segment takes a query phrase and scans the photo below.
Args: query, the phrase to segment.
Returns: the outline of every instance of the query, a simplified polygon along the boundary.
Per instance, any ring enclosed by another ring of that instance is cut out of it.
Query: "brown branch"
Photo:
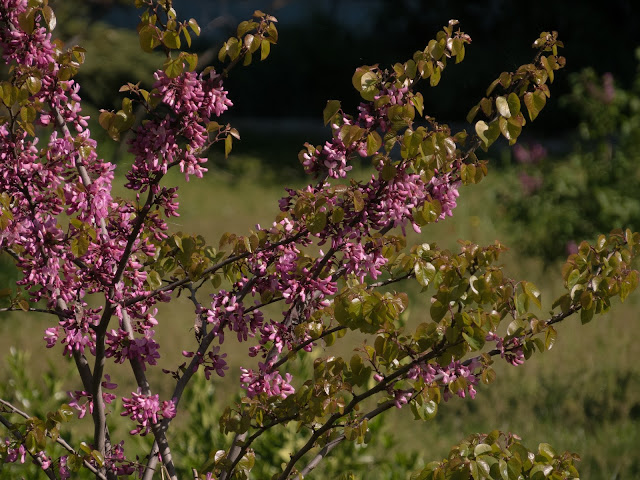
[[[305,228],[293,236],[271,244],[267,247],[250,252],[245,253],[232,256],[206,269],[202,273],[202,277],[210,274],[228,265],[249,257],[254,254],[259,252],[268,251],[279,246],[294,242],[308,233]],[[191,282],[190,278],[183,279],[174,281],[165,286],[149,292],[145,294],[136,296],[124,301],[123,304],[125,307],[156,296],[162,293],[174,290]]]
[[[0,403],[25,419],[33,418],[27,414],[3,399],[0,399]],[[101,480],[107,480],[107,478],[101,473],[90,463],[86,460],[83,460],[83,465]],[[79,455],[62,437],[58,436],[55,441],[70,453],[74,455]],[[17,429],[0,414],[0,422],[4,424],[12,433],[17,432]],[[52,480],[56,480],[55,474],[50,469],[44,470]],[[30,454],[38,464],[42,467],[42,460],[30,453]],[[24,443],[24,438],[17,438],[23,443]]]
[[[59,317],[64,315],[64,313],[60,311],[38,308],[31,307],[26,310],[18,307],[7,307],[5,308],[0,308],[0,312],[10,312],[14,311],[21,312],[31,312],[44,313],[54,315]]]

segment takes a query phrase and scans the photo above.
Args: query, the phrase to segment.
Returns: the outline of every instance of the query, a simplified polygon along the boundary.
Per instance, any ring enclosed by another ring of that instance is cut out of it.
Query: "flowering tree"
[[[238,131],[215,120],[232,105],[222,83],[234,66],[266,58],[278,38],[275,18],[258,11],[222,47],[217,58],[226,65],[219,72],[209,67],[196,74],[197,56],[180,49],[200,32],[195,19],[180,23],[170,1],[135,0],[143,11],[138,29],[142,50],[164,49],[167,58],[150,92],[130,82],[119,112],[102,111],[99,122],[114,140],[132,129],[129,150],[135,159],[126,177],[134,202],[111,197],[115,166],[99,158],[81,109],[80,87],[72,80],[85,58],[82,47],[67,48],[51,38],[56,18],[46,0],[0,0],[0,42],[10,78],[0,84],[3,117],[0,127],[0,248],[12,256],[22,275],[19,293],[9,296],[6,311],[45,312],[55,320],[45,333],[46,346],[74,359],[82,389],[71,393],[71,401],[40,419],[1,399],[0,419],[9,435],[0,450],[4,462],[25,462],[28,455],[51,480],[86,470],[102,480],[133,476],[178,478],[178,472],[189,471],[192,478],[247,478],[254,463],[253,443],[263,434],[294,422],[308,439],[280,469],[279,480],[306,475],[341,442],[366,442],[368,421],[392,408],[409,408],[418,419],[432,419],[442,398],[475,396],[478,382],[491,383],[496,376],[490,365],[496,357],[518,366],[536,352],[552,348],[556,338],[555,325],[578,311],[584,323],[609,308],[611,297],[625,298],[639,281],[630,263],[639,252],[640,234],[620,231],[599,238],[595,245],[583,243],[562,269],[567,292],[554,302],[548,317],[531,312],[530,306],[541,307],[540,291],[530,282],[509,279],[495,263],[504,248],[499,242],[484,248],[465,241],[457,254],[428,243],[406,248],[406,231],[453,216],[459,186],[478,183],[487,173],[487,162],[475,156],[503,135],[513,146],[526,123],[524,110],[532,121],[544,106],[556,71],[564,66],[556,33],[543,32],[534,44],[535,61],[500,75],[466,119],[474,124],[474,133],[455,132],[424,113],[419,84],[437,85],[447,64],[462,61],[471,39],[451,22],[420,52],[388,69],[370,65],[356,69],[352,82],[363,98],[356,114],[348,115],[337,101],[329,101],[323,115],[334,135],[323,146],[306,145],[298,158],[315,182],[300,190],[288,189],[279,204],[281,212],[269,227],[258,227],[247,235],[224,234],[216,250],[201,237],[170,233],[165,219],[178,215],[177,187],[162,185],[168,169],[178,167],[187,179],[204,175],[207,149],[221,141],[228,155]],[[219,423],[223,432],[234,436],[228,449],[210,445],[212,454],[199,465],[183,465],[172,455],[170,426],[181,410],[181,397],[200,368],[208,378],[226,374],[225,334],[247,343],[248,361],[238,380],[247,393],[241,402],[226,409]],[[515,435],[494,432],[473,436],[453,449],[448,459],[426,465],[417,478],[577,478],[572,454],[556,454],[546,443],[530,453]],[[163,323],[155,306],[187,291],[195,313],[193,350],[182,352],[188,360],[165,378],[174,385],[172,397],[161,400],[146,380],[161,354],[153,333]],[[297,359],[348,337],[355,331],[370,337],[349,359],[333,356],[316,358],[309,378],[293,378]],[[431,296],[429,319],[410,332],[398,327],[409,300],[395,285],[415,281]],[[110,408],[120,401],[132,435],[153,435],[154,442],[145,460],[128,458],[123,439],[113,437]],[[65,441],[61,426],[77,415],[93,419],[93,440],[74,446]],[[129,363],[138,390],[119,396],[109,370],[112,363]],[[354,158],[370,158],[373,172],[365,182],[348,178]],[[270,319],[262,312],[267,304],[282,304],[282,316]],[[142,106],[147,117],[135,128],[134,106]],[[210,299],[201,298],[208,281],[216,288]]]

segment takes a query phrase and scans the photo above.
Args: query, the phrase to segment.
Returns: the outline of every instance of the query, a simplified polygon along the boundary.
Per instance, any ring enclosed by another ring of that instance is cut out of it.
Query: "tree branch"
[[[248,252],[232,256],[206,269],[202,273],[202,277],[212,273],[228,265],[249,257],[256,253],[270,250],[296,241],[300,238],[308,233],[305,228],[293,236],[271,244],[265,248],[256,250],[252,253]],[[122,305],[126,307],[139,302],[156,296],[165,292],[174,290],[193,281],[189,277],[172,282],[167,285],[138,296],[132,297],[124,301]]]
[[[63,312],[52,310],[40,308],[31,307],[26,310],[18,307],[6,307],[4,308],[0,308],[0,312],[10,312],[14,311],[21,312],[31,312],[44,313],[54,315],[59,317],[63,315]]]
[[[1,404],[10,409],[15,413],[26,419],[32,418],[27,414],[3,399],[0,399],[0,404]],[[101,480],[106,480],[108,479],[86,460],[83,460],[83,465]],[[78,454],[62,437],[58,436],[55,441],[71,454],[78,455]],[[7,420],[0,414],[0,422],[4,424],[9,429],[12,434],[18,430]],[[56,480],[55,474],[50,468],[45,471],[51,480]],[[42,467],[42,460],[30,453],[30,454],[38,464]],[[22,437],[17,439],[24,443],[24,438]]]
[[[341,413],[337,412],[330,416],[323,426],[318,429],[301,449],[293,455],[278,480],[284,480],[288,479],[296,463],[310,450],[314,447],[317,440],[325,433],[335,427],[335,423],[341,418],[353,411],[360,402],[383,390],[385,390],[412,368],[431,359],[436,357],[443,351],[456,345],[457,344],[444,345],[441,349],[429,351],[385,377],[374,387],[358,395],[355,395]],[[560,322],[580,310],[581,306],[571,308],[566,312],[561,312],[551,317],[544,325],[549,325]],[[385,402],[362,418],[372,418],[390,407],[389,402]],[[463,365],[468,366],[473,362],[482,360],[483,355],[477,355],[462,362]],[[500,350],[494,349],[484,354],[492,357],[501,354]],[[534,336],[533,332],[529,331],[517,338],[522,339],[528,336]],[[309,471],[314,468],[321,459],[314,459]],[[339,442],[323,453],[322,457],[326,456]],[[439,374],[434,377],[434,382],[441,380],[443,375]],[[395,403],[390,401],[392,405]]]

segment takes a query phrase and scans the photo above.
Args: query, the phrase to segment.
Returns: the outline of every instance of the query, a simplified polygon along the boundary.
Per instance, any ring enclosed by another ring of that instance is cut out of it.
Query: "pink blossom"
[[[137,424],[136,428],[130,431],[131,435],[139,434],[144,436],[150,432],[152,424],[156,424],[164,418],[172,418],[176,416],[175,403],[172,401],[164,401],[160,405],[159,395],[144,395],[139,392],[132,392],[131,398],[122,397],[124,411],[120,414],[123,416],[128,416]]]
[[[248,398],[252,398],[263,393],[270,397],[276,396],[284,399],[291,394],[295,393],[295,389],[290,385],[292,378],[291,374],[286,373],[284,378],[276,371],[270,371],[265,364],[259,362],[259,372],[255,372],[251,369],[241,368],[241,375],[240,380],[243,386],[247,391]]]

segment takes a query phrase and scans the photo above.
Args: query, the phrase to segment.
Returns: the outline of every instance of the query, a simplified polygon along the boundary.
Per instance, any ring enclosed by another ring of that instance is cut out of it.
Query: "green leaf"
[[[25,33],[29,34],[33,33],[35,26],[35,19],[36,9],[28,9],[18,15],[18,22],[20,27]]]
[[[414,273],[418,282],[424,287],[426,287],[432,282],[435,277],[436,273],[436,269],[434,265],[428,262],[416,261],[414,268]]]
[[[340,207],[335,207],[332,212],[331,217],[332,224],[333,223],[340,223],[344,219],[345,215],[344,209]]]
[[[512,116],[518,115],[519,112],[520,114],[521,106],[520,100],[518,96],[518,95],[513,92],[508,95],[507,99],[508,107],[509,105],[509,110]]]
[[[23,122],[26,122],[31,123],[35,120],[36,116],[36,111],[34,107],[30,105],[26,105],[28,106],[23,106],[20,111],[20,116]]]
[[[504,96],[498,96],[495,101],[497,110],[500,115],[505,118],[507,118],[511,117],[511,114],[509,106],[507,100]]]
[[[422,417],[426,420],[429,420],[435,417],[437,413],[438,408],[438,404],[434,401],[432,400],[423,404],[424,417]]]
[[[483,338],[473,338],[475,337],[469,335],[465,332],[462,332],[462,336],[471,348],[471,349],[475,351],[479,350],[483,347],[485,342]]]
[[[71,250],[73,254],[77,257],[81,257],[87,253],[90,243],[90,238],[85,234],[81,234],[71,240]]]
[[[392,163],[388,162],[386,162],[383,167],[381,173],[381,178],[386,181],[391,181],[397,174],[397,168]]]
[[[484,143],[484,144],[488,146],[489,142],[488,138],[485,135],[485,134],[489,128],[489,127],[485,121],[481,120],[477,122],[475,126],[475,130],[478,136]]]
[[[583,291],[580,297],[580,304],[583,309],[588,310],[592,308],[593,308],[593,295],[591,291],[587,290],[586,290],[584,291]]]
[[[181,28],[180,32],[182,33],[185,38],[188,47],[191,47],[192,41],[191,36],[187,28]]]
[[[379,80],[377,75],[373,72],[367,70],[360,78],[360,89],[361,95],[365,100],[373,101],[375,96],[379,93],[377,85]]]
[[[523,315],[528,312],[529,306],[529,299],[528,295],[525,294],[527,293],[522,293],[517,295],[516,300],[516,307],[518,315]]]
[[[245,34],[251,30],[256,26],[256,22],[250,21],[241,21],[237,28],[237,36],[240,37],[244,36]]]
[[[147,282],[152,290],[156,290],[162,286],[162,280],[159,274],[159,273],[154,270],[152,270],[148,273],[147,278]]]
[[[549,461],[553,460],[556,455],[555,452],[551,446],[547,443],[540,443],[538,449],[539,453],[543,456]]]
[[[426,223],[430,223],[434,222],[438,220],[442,212],[442,207],[440,202],[436,198],[430,202],[426,200],[422,207],[421,215],[424,219]]]
[[[478,457],[484,454],[491,453],[493,448],[489,445],[484,443],[479,443],[474,449],[474,457]]]
[[[541,294],[540,290],[531,282],[523,282],[522,285],[525,293],[529,298],[529,299],[535,303],[538,308],[542,308],[541,301],[540,302]]]
[[[546,72],[549,78],[550,83],[553,83],[554,79],[554,72],[552,66],[551,66],[548,58],[544,56],[540,56],[540,61]]]
[[[594,315],[594,309],[592,308],[590,309],[581,309],[580,314],[580,318],[583,325],[588,323],[593,319]]]
[[[198,36],[200,35],[201,30],[197,22],[194,18],[190,18],[192,19],[189,19],[188,24],[194,33]]]
[[[437,86],[440,81],[441,77],[441,70],[438,66],[434,66],[433,72],[430,77],[430,85],[433,87]]]
[[[575,269],[573,269],[568,276],[566,281],[567,283],[567,288],[569,289],[573,289],[573,287],[577,284],[580,279],[581,274],[579,270]]]
[[[490,469],[489,465],[487,461],[487,456],[482,456],[484,457],[476,458],[476,465],[477,463],[479,473],[481,473],[483,479],[484,478],[490,478]]]
[[[553,468],[551,465],[536,464],[529,473],[529,478],[532,480],[542,480],[547,479]]]
[[[323,231],[327,224],[327,212],[318,212],[307,219],[306,225],[310,233],[317,234]]]
[[[382,145],[382,139],[379,134],[375,131],[368,133],[366,142],[367,144],[367,156],[371,156],[378,152]]]
[[[430,400],[419,405],[415,402],[411,402],[411,408],[413,412],[416,419],[426,420],[431,420],[437,415],[438,405],[434,400]]]
[[[233,141],[233,137],[230,135],[228,135],[225,139],[225,158],[229,158],[228,157],[232,149]]]
[[[221,63],[222,62],[225,60],[227,53],[227,44],[225,41],[221,47],[218,53],[218,59]]]
[[[268,56],[270,53],[270,48],[271,43],[266,39],[263,39],[261,43],[261,61],[265,60]]]
[[[431,304],[430,311],[430,316],[434,322],[439,322],[447,314],[448,310],[448,305],[444,305],[441,301],[436,300]]]
[[[510,323],[507,328],[507,335],[512,336],[514,336],[518,334],[522,331],[523,331],[526,326],[524,321],[520,318],[517,318]],[[518,297],[524,297],[523,293]]]
[[[494,382],[496,378],[496,374],[494,370],[489,367],[488,367],[482,371],[481,378],[482,382],[487,385],[492,383]]]
[[[50,6],[46,5],[42,8],[42,14],[48,27],[49,31],[51,31],[55,29],[57,21],[54,12]]]
[[[557,333],[555,329],[551,326],[549,326],[546,331],[545,336],[545,349],[547,350],[551,350],[554,345],[557,338]]]
[[[276,27],[274,23],[269,23],[268,27],[267,28],[267,32],[269,35],[268,40],[272,43],[277,43],[278,39],[278,32]]]
[[[424,107],[423,97],[421,93],[417,92],[411,99],[411,102],[414,106],[418,112],[419,115],[422,116]]]
[[[168,58],[164,63],[163,68],[166,74],[170,78],[175,78],[179,76],[183,72],[184,66],[183,60],[179,57],[175,59]]]
[[[354,210],[357,212],[363,211],[365,207],[365,203],[363,198],[362,193],[360,190],[356,190],[353,192],[353,196]]]
[[[525,105],[527,108],[529,116],[532,121],[536,118],[546,103],[546,97],[544,93],[540,90],[536,90],[535,92],[530,92],[526,93],[524,97]]]
[[[467,185],[475,183],[477,170],[475,164],[467,164],[463,163],[461,167],[460,174],[460,178],[463,184]]]
[[[189,71],[193,71],[196,69],[198,61],[198,55],[195,53],[184,53],[181,55],[187,63],[189,67]]]
[[[176,31],[168,30],[164,32],[162,40],[165,46],[170,49],[179,49],[181,45],[179,34]]]
[[[486,94],[487,96],[491,95],[491,94],[497,85],[498,86],[500,83],[500,78],[499,78],[495,80],[494,80],[487,89]]]
[[[27,77],[26,82],[27,87],[30,93],[33,95],[39,92],[42,86],[42,82],[40,78],[32,75],[32,76]]]
[[[154,48],[160,45],[161,43],[158,37],[158,32],[154,26],[150,25],[146,25],[140,29],[139,34],[139,40],[140,46],[142,50],[148,53],[152,52]]]
[[[29,305],[28,301],[24,299],[21,299],[17,301],[17,303],[18,307],[23,311],[29,311],[30,306]]]
[[[469,465],[471,476],[473,480],[482,480],[485,478],[479,473],[477,464],[475,461],[471,460],[470,462],[469,460]]]
[[[518,457],[514,455],[507,461],[508,479],[511,480],[517,480],[520,476],[522,469],[522,462]]]
[[[472,108],[469,112],[466,117],[466,121],[469,123],[472,123],[478,112],[480,108],[480,104],[475,105],[477,106],[472,107]]]
[[[323,112],[324,125],[327,125],[336,114],[337,114],[341,107],[340,101],[336,100],[329,100]]]

